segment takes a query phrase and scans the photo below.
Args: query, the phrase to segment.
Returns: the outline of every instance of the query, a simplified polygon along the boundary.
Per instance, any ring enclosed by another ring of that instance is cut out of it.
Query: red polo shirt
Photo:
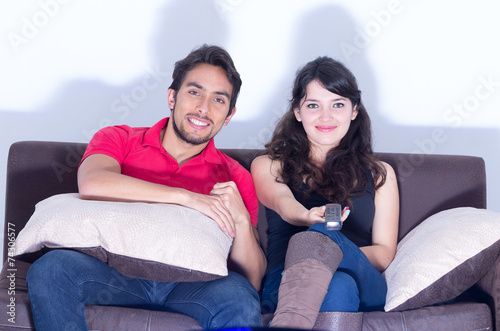
[[[236,161],[215,148],[213,138],[201,153],[179,167],[178,163],[166,152],[161,143],[161,132],[169,118],[165,118],[150,128],[144,127],[134,128],[124,125],[104,128],[97,132],[91,140],[82,159],[93,154],[102,154],[112,157],[120,164],[122,174],[151,182],[169,186],[183,188],[193,192],[209,195],[214,185],[219,182],[234,181],[236,184],[248,211],[253,225],[257,224],[259,206],[253,182],[250,173]]]

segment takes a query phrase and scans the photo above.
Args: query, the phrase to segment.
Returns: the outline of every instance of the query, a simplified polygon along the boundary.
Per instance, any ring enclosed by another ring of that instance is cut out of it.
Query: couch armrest
[[[492,299],[492,310],[494,321],[495,326],[495,330],[500,331],[500,255],[499,255],[489,271],[482,277],[478,283],[479,288],[488,294]]]

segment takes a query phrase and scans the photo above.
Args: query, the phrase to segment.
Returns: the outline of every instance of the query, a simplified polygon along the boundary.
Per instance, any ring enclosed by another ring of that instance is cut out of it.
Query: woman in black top
[[[388,267],[396,252],[399,211],[399,199],[395,173],[391,166],[376,159],[372,152],[370,119],[363,105],[355,77],[344,65],[328,57],[320,57],[308,63],[297,73],[289,109],[277,126],[271,140],[266,146],[266,153],[253,161],[251,170],[259,199],[265,207],[269,226],[268,245],[268,267],[264,281],[262,300],[263,313],[276,310],[271,326],[276,327],[313,328],[318,311],[365,311],[382,309],[385,303],[386,285],[381,273]],[[326,230],[324,224],[325,207],[326,203],[341,203],[343,228],[339,231]]]

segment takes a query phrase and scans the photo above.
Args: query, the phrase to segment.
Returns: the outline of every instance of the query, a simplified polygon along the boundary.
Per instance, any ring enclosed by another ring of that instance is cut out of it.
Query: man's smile
[[[193,126],[197,128],[200,127],[206,127],[210,125],[210,121],[206,120],[203,120],[192,117],[187,117],[188,122]]]

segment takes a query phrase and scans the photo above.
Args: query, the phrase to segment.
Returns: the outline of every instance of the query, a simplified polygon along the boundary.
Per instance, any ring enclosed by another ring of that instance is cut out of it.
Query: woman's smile
[[[337,126],[328,126],[322,125],[320,126],[316,126],[316,129],[321,132],[327,133],[331,132],[337,128]]]

